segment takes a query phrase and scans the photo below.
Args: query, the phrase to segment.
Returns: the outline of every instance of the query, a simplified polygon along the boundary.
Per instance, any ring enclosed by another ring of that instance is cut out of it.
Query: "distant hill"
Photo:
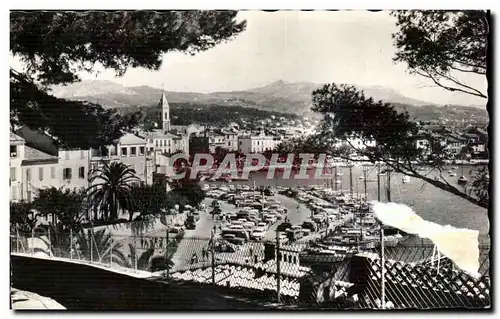
[[[187,103],[201,105],[214,105],[247,107],[276,112],[296,114],[306,114],[310,113],[312,91],[323,85],[307,82],[298,82],[294,83],[282,81],[277,81],[267,85],[243,91],[204,93],[166,91],[167,98],[170,103]],[[85,100],[100,104],[106,107],[120,108],[125,107],[150,106],[158,102],[162,93],[162,89],[154,88],[149,86],[127,87],[108,81],[84,81],[63,87],[59,86],[53,88],[53,94],[59,97],[75,100]],[[380,86],[355,86],[359,89],[363,90],[366,96],[391,103],[399,109],[408,111],[410,115],[418,119],[427,120],[442,118],[446,119],[449,115],[453,117],[468,116],[487,120],[488,116],[486,110],[478,108],[462,106],[445,107],[407,97],[392,89]]]

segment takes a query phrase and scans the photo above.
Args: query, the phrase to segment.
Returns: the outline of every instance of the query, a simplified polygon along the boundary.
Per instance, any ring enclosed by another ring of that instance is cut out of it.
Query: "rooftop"
[[[24,142],[25,140],[21,137],[17,135],[14,133],[10,132],[10,141],[13,142]]]
[[[145,137],[147,137],[157,139],[177,139],[181,138],[180,136],[173,134],[169,132],[165,132],[161,130],[156,130],[154,131],[145,133]]]
[[[43,161],[54,160],[58,160],[58,157],[43,152],[34,148],[27,146],[25,146],[25,157],[23,162],[27,161],[31,162],[32,161]]]
[[[124,135],[119,139],[119,143],[122,145],[128,145],[145,144],[146,142],[145,140],[133,134],[129,133],[128,133]]]

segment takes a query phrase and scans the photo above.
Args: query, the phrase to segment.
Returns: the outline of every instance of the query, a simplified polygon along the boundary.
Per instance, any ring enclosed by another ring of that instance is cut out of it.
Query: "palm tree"
[[[135,174],[135,171],[123,163],[119,162],[114,162],[110,164],[104,162],[103,166],[93,171],[93,175],[90,179],[91,186],[87,189],[87,193],[94,207],[95,207],[104,213],[104,219],[118,219],[119,200],[123,200],[128,198],[132,183],[140,181]]]
[[[130,251],[129,258],[127,261],[126,267],[131,268],[135,268],[135,264],[137,259],[137,263],[136,265],[138,270],[144,270],[148,271],[150,267],[151,258],[154,254],[155,250],[154,248],[150,248],[148,249],[144,252],[137,258],[137,253],[135,245],[129,243],[129,249]]]
[[[108,263],[112,261],[112,263],[127,267],[128,263],[128,259],[123,252],[123,244],[119,242],[114,241],[110,232],[108,232],[104,229],[96,231],[89,229],[87,231],[83,231],[77,234],[75,242],[76,252],[78,258],[97,262]]]

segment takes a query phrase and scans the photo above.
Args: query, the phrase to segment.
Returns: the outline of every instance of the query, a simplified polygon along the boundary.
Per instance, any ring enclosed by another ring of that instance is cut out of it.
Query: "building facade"
[[[23,201],[31,202],[41,188],[60,187],[61,185],[60,181],[57,177],[57,172],[59,168],[58,157],[41,151],[26,145],[26,141],[21,137],[13,133],[10,133],[10,201],[16,202]]]
[[[278,146],[281,141],[280,139],[273,136],[267,136],[262,132],[258,135],[254,135],[240,136],[238,139],[238,151],[242,153],[261,153],[267,151],[272,151]]]
[[[104,152],[93,149],[90,161],[90,170],[94,171],[100,167],[103,162],[122,162],[130,168],[134,170],[136,175],[140,181],[150,185],[153,179],[153,175],[155,168],[153,155],[147,151],[147,140],[140,137],[129,133],[124,135],[113,145],[107,146]]]

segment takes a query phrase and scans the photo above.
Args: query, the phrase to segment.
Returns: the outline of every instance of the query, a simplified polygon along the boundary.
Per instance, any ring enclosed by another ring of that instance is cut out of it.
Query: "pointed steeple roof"
[[[166,98],[165,91],[162,91],[162,95],[160,100],[159,102],[159,106],[163,108],[169,108],[169,104]]]

